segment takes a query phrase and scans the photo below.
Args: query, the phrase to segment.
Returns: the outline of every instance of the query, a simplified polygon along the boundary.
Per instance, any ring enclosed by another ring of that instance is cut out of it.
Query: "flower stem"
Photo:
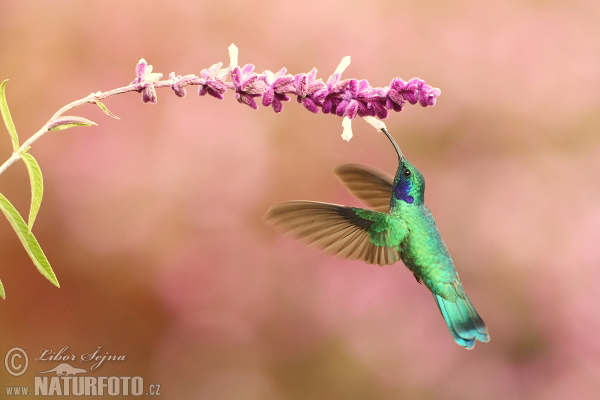
[[[0,167],[0,175],[15,162],[20,159],[22,154],[30,148],[32,144],[49,131],[49,127],[51,123],[60,117],[66,112],[70,110],[85,104],[93,104],[97,101],[116,95],[139,90],[139,84],[132,84],[127,86],[104,92],[93,93],[81,99],[71,102],[60,109],[47,121],[45,125],[22,144]],[[164,87],[169,86],[173,83],[169,80],[155,82],[155,87]]]
[[[0,167],[0,175],[11,165],[20,158],[20,154],[14,152],[9,159],[4,162]]]

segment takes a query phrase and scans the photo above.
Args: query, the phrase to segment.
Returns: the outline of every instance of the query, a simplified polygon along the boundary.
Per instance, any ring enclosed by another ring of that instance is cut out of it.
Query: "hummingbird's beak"
[[[399,147],[393,138],[387,130],[386,128],[381,128],[381,129],[386,135],[393,145],[397,153],[399,161],[401,161],[405,158],[404,157]]]

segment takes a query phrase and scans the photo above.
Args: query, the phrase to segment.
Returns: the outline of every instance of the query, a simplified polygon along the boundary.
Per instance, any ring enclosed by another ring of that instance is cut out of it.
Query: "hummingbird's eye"
[[[405,178],[409,178],[411,176],[411,172],[410,170],[405,168],[403,171],[403,174]]]

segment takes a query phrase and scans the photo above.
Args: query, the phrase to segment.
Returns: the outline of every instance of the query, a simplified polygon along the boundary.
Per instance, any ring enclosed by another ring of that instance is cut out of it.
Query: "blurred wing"
[[[269,209],[265,217],[267,221],[298,237],[315,244],[327,251],[340,257],[352,260],[361,260],[371,264],[390,265],[400,260],[398,246],[403,239],[406,233],[403,229],[396,228],[391,234],[386,228],[386,216],[378,212],[325,203],[305,201],[292,201],[278,204]],[[404,227],[403,221],[399,227]]]
[[[355,164],[344,164],[336,168],[334,172],[337,177],[350,193],[359,199],[375,211],[384,212],[389,212],[393,181],[393,177],[381,171],[368,167]]]

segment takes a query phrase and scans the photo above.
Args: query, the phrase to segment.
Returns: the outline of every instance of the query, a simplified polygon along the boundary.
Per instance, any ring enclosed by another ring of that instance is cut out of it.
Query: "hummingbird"
[[[314,201],[291,201],[278,204],[270,208],[265,216],[265,220],[279,228],[340,257],[351,260],[360,260],[370,264],[391,265],[401,260],[420,284],[424,284],[431,292],[454,340],[466,349],[472,349],[477,341],[488,342],[490,338],[485,324],[467,297],[449,252],[437,228],[432,214],[424,202],[425,180],[420,171],[405,158],[397,144],[386,128],[381,128],[393,145],[398,156],[398,167],[394,178],[373,168],[354,164],[345,164],[337,167],[333,172],[350,193],[366,204],[370,209],[359,208]]]

